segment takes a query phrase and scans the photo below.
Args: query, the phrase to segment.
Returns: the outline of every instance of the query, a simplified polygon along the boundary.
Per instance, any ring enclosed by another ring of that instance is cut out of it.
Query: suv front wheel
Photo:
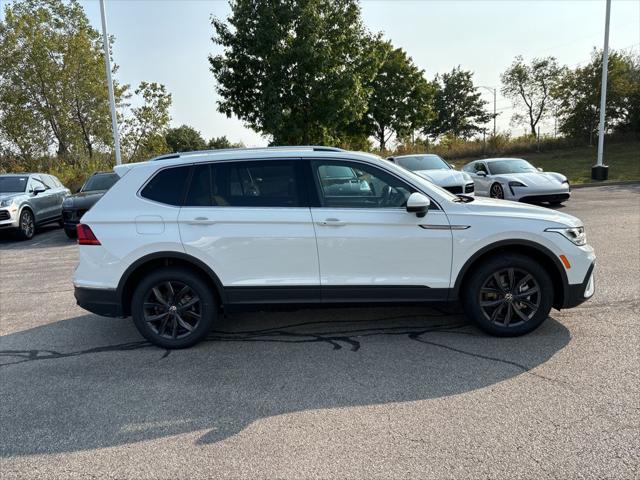
[[[526,334],[536,329],[548,317],[553,301],[553,291],[551,278],[544,268],[530,257],[514,254],[506,254],[488,259],[477,267],[463,287],[462,302],[466,313],[481,329],[490,334],[498,336],[517,336]]]
[[[153,344],[163,348],[174,349],[190,347],[206,337],[217,317],[217,307],[214,295],[209,286],[197,275],[186,269],[174,268],[164,268],[148,275],[140,282],[133,295],[131,310],[134,323],[141,334]]]

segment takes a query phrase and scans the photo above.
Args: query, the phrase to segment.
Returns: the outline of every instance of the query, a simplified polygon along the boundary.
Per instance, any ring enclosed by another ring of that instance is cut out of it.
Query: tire
[[[77,231],[74,229],[72,229],[64,228],[65,233],[68,238],[71,239],[76,239],[77,237]]]
[[[178,268],[162,268],[147,275],[139,284],[135,290],[132,299],[131,310],[134,323],[142,336],[155,345],[167,349],[177,349],[191,347],[204,339],[217,319],[217,306],[215,297],[211,289],[201,277],[186,269]],[[190,332],[185,326],[192,328]]]
[[[490,190],[490,197],[493,198],[504,199],[504,191],[502,187],[499,183],[495,183],[491,185]]]
[[[526,334],[536,329],[547,319],[553,303],[553,290],[551,278],[547,272],[538,262],[527,256],[515,254],[506,254],[489,258],[472,271],[469,278],[464,283],[461,298],[466,315],[477,324],[480,329],[489,334],[504,337],[512,337]]]
[[[35,234],[35,220],[32,212],[28,208],[24,208],[20,214],[18,230],[17,231],[17,237],[22,240],[28,240],[32,238]]]

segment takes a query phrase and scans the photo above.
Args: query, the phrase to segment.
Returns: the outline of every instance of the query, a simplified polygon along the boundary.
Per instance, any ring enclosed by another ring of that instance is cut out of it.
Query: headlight
[[[559,233],[576,245],[581,246],[587,244],[585,229],[582,225],[581,227],[552,228],[548,228],[544,231]]]
[[[6,199],[1,201],[0,202],[0,207],[8,207],[12,205],[14,201],[13,199]]]

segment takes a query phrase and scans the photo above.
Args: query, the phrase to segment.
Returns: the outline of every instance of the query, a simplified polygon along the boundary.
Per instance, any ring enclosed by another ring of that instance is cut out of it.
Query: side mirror
[[[426,215],[430,205],[430,199],[424,195],[417,192],[413,192],[409,197],[407,201],[406,208],[407,212],[415,213],[417,217],[423,217]]]
[[[36,186],[33,190],[33,194],[36,195],[37,195],[46,191],[46,190],[44,187],[40,186]]]
[[[476,175],[480,177],[486,177],[487,173],[483,171],[479,171],[475,173],[477,174]]]

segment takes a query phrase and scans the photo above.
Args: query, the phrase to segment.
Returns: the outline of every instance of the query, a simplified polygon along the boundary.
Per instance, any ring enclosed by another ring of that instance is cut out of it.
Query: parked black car
[[[65,234],[70,238],[76,238],[76,226],[80,221],[81,217],[95,204],[118,179],[118,175],[112,172],[96,172],[89,177],[81,188],[75,194],[68,197],[63,201],[62,210]]]

